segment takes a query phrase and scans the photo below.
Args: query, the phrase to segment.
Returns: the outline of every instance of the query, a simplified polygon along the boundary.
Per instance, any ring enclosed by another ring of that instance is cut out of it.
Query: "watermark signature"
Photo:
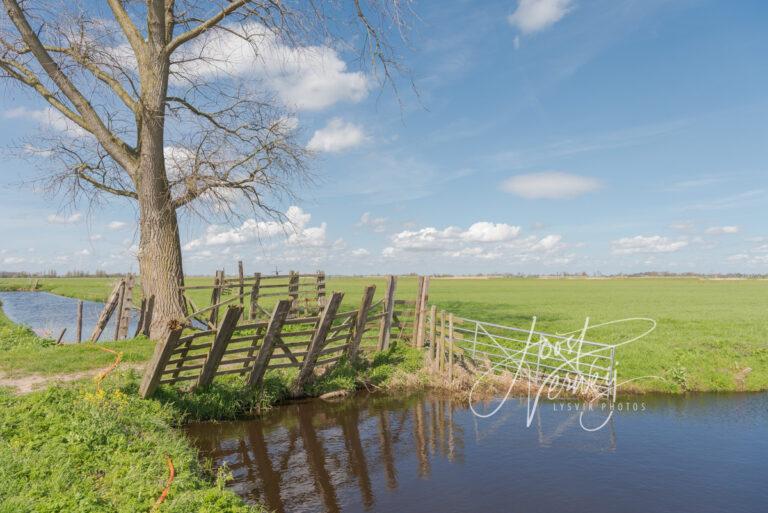
[[[525,340],[506,337],[483,330],[486,351],[481,351],[488,363],[488,370],[479,376],[470,390],[470,408],[476,417],[485,418],[493,416],[502,408],[517,384],[524,384],[527,388],[527,406],[526,427],[530,427],[542,396],[549,400],[555,400],[566,394],[586,398],[585,406],[577,409],[581,428],[588,432],[602,429],[610,420],[614,412],[623,410],[616,403],[618,388],[631,382],[643,379],[664,379],[657,376],[646,376],[619,381],[615,349],[638,341],[655,330],[657,323],[654,319],[634,317],[591,325],[588,317],[580,330],[556,334],[541,333],[536,330],[536,317],[533,318]],[[476,410],[472,398],[478,386],[487,378],[505,370],[509,378],[509,384],[503,399],[488,413],[482,413]],[[649,325],[648,329],[638,335],[611,344],[592,342],[587,339],[589,331],[598,328],[630,322],[635,323],[641,322]],[[585,422],[585,413],[601,412],[596,425]]]

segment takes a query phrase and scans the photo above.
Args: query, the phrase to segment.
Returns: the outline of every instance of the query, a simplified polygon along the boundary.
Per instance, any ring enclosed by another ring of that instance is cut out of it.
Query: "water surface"
[[[629,399],[629,411],[616,412],[603,429],[590,433],[579,427],[579,415],[562,403],[543,403],[533,416],[531,426],[526,428],[526,401],[509,400],[493,418],[479,419],[465,406],[441,395],[424,394],[396,399],[372,395],[361,396],[335,404],[316,400],[282,406],[260,420],[192,424],[187,430],[206,457],[213,459],[216,468],[226,464],[234,477],[230,488],[250,502],[262,502],[277,512],[509,512],[754,512],[768,511],[768,394],[697,395],[685,397],[650,396]],[[603,412],[593,412],[593,422]]]
[[[66,343],[76,341],[77,299],[57,295],[46,292],[36,291],[16,291],[14,292],[0,292],[0,298],[3,310],[7,317],[16,323],[29,326],[40,336],[57,339],[63,328],[67,330],[63,339]],[[83,340],[87,340],[96,324],[99,316],[104,306],[102,302],[84,301],[83,310]],[[99,340],[110,340],[114,339],[117,315],[113,313],[112,317]],[[135,332],[138,320],[137,312],[133,313],[128,333],[131,337]]]

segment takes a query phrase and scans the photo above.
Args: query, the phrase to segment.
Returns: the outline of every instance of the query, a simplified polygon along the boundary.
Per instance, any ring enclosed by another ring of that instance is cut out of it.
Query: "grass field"
[[[561,333],[580,329],[588,316],[591,324],[638,317],[654,319],[658,324],[656,330],[642,339],[617,349],[619,381],[647,376],[657,376],[664,379],[646,379],[633,383],[635,390],[677,392],[687,390],[714,391],[768,389],[768,280],[720,280],[664,278],[620,279],[580,279],[558,280],[504,278],[492,279],[432,279],[430,291],[430,302],[464,317],[528,328],[534,315],[537,319],[537,329]],[[111,289],[110,280],[91,278],[59,278],[39,281],[40,288],[59,294],[90,299],[103,300]],[[330,277],[326,289],[345,292],[345,303],[350,307],[356,305],[366,284],[377,284],[377,297],[383,294],[384,278]],[[591,330],[587,338],[600,342],[614,343],[639,335],[650,327],[648,322],[634,321]],[[414,299],[416,290],[415,277],[400,277],[398,284],[398,298]],[[2,279],[0,289],[29,286],[29,280]],[[206,305],[209,297],[209,291],[191,291],[197,305]],[[187,280],[189,285],[210,284],[212,278],[192,277]]]

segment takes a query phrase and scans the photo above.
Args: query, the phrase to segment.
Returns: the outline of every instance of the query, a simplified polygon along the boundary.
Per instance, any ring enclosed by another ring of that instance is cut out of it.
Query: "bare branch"
[[[19,32],[22,38],[49,77],[76,108],[83,120],[85,129],[94,135],[108,152],[130,173],[135,164],[135,155],[133,149],[109,130],[90,103],[63,72],[47,51],[35,32],[29,24],[21,8],[16,0],[3,0],[7,11],[11,20]]]
[[[226,7],[210,18],[204,21],[195,27],[173,38],[166,48],[166,53],[169,55],[177,48],[183,44],[199,36],[218,24],[228,16],[242,7],[247,4],[250,0],[234,0]]]
[[[141,34],[130,18],[130,17],[123,7],[121,0],[108,0],[108,4],[114,16],[121,28],[138,59],[142,59],[144,51],[145,42]]]

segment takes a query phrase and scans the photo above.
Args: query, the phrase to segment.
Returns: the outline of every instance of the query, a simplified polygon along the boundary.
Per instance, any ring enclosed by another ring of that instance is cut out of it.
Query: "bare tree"
[[[61,130],[26,146],[27,153],[44,157],[53,165],[44,182],[52,190],[95,201],[104,195],[121,197],[136,203],[139,221],[139,265],[143,292],[157,299],[151,334],[160,337],[171,319],[183,318],[183,271],[177,212],[181,210],[236,214],[246,206],[261,214],[281,216],[278,198],[291,193],[297,179],[306,178],[308,154],[296,136],[294,117],[260,82],[232,80],[230,56],[221,41],[245,42],[256,63],[278,49],[288,53],[299,45],[320,47],[337,35],[339,26],[356,28],[360,33],[358,50],[386,80],[397,65],[385,34],[403,27],[398,0],[354,0],[350,3],[266,0],[108,0],[104,3],[3,0],[7,16],[0,24],[0,76],[35,93],[47,103],[52,120]]]

